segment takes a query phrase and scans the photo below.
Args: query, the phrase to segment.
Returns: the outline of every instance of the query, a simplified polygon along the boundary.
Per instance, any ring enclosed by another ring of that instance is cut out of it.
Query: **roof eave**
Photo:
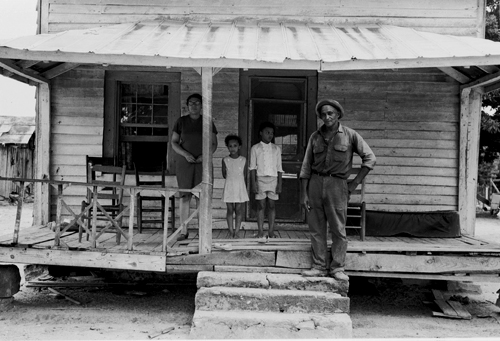
[[[270,69],[297,69],[320,70],[320,61],[302,60],[294,60],[286,59],[283,61],[272,62],[266,61],[224,58],[191,58],[135,55],[82,53],[57,51],[38,51],[22,50],[5,47],[0,47],[0,59],[31,60],[43,61],[48,60],[55,62],[64,62],[84,64],[117,65],[142,66],[167,67],[203,67],[226,68]]]

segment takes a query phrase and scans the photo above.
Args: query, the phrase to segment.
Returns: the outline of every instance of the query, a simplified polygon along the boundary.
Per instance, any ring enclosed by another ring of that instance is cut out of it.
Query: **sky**
[[[36,6],[37,0],[0,0],[0,41],[17,37],[36,34],[36,19],[37,15]],[[0,74],[0,116],[35,116],[35,93],[36,87],[25,84],[11,79]]]

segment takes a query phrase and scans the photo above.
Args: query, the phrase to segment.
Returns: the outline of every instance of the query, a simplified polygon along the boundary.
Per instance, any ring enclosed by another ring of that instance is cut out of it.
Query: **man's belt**
[[[316,171],[312,170],[312,174],[314,174],[325,177],[332,177],[339,178],[345,180],[344,178],[336,174],[321,173]]]

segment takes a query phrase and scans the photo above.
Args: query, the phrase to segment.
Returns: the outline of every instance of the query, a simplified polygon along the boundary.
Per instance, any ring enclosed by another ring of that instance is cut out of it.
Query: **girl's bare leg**
[[[235,229],[234,236],[235,238],[239,238],[239,233],[243,216],[244,203],[236,203],[235,206]]]
[[[227,207],[227,211],[226,218],[227,221],[230,238],[233,238],[234,236],[233,222],[233,218],[234,206],[236,204],[230,203],[226,203]]]

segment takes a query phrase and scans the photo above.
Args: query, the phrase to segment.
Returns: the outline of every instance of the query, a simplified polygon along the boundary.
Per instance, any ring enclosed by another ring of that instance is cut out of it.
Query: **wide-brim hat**
[[[344,110],[340,103],[334,100],[330,99],[326,99],[319,101],[316,106],[316,113],[318,117],[321,117],[321,108],[325,105],[330,105],[335,108],[339,111],[339,119],[343,117],[344,115]]]

